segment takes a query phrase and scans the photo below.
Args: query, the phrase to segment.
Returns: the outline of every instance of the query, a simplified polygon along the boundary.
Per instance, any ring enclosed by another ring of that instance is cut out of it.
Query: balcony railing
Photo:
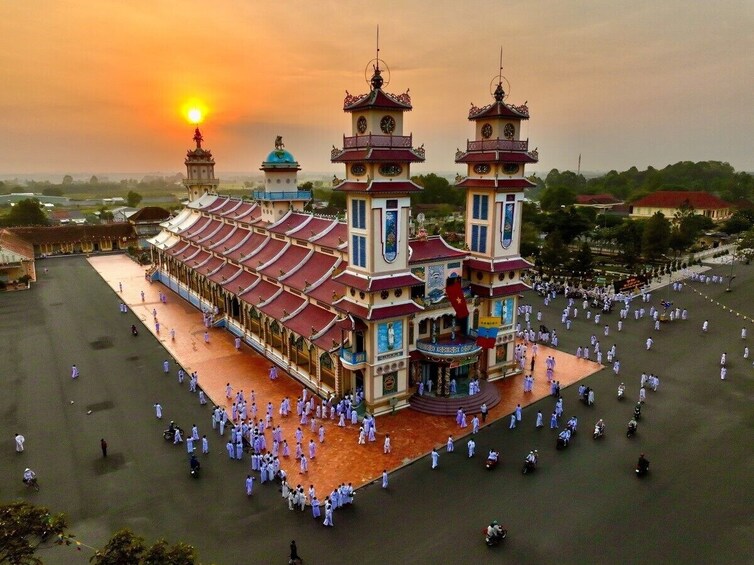
[[[253,191],[253,197],[258,200],[310,200],[312,197],[312,192],[304,190],[290,191],[269,191],[262,190],[258,191]]]
[[[477,345],[475,340],[463,338],[454,340],[439,340],[433,344],[431,340],[425,339],[418,340],[416,344],[417,349],[422,352],[431,355],[445,356],[450,357],[471,355],[480,351],[481,347]]]
[[[412,148],[412,135],[405,136],[385,135],[379,135],[368,134],[360,136],[343,137],[343,149],[364,148]]]
[[[366,351],[358,352],[353,352],[345,348],[341,348],[340,352],[340,356],[343,361],[347,363],[352,365],[356,365],[366,363]]]
[[[510,151],[528,151],[528,140],[489,139],[487,140],[481,140],[467,141],[467,151],[491,150]]]

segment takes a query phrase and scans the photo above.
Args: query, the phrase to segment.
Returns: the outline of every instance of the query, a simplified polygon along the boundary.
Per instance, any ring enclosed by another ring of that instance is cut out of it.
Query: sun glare
[[[197,108],[190,108],[187,112],[187,117],[190,123],[194,124],[198,124],[202,122],[203,118],[203,113],[201,109]]]

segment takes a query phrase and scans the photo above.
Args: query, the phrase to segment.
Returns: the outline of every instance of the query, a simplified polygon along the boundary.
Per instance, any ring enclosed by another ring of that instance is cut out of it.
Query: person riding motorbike
[[[570,441],[571,433],[569,429],[565,429],[559,433],[558,438],[557,447],[567,447]]]
[[[577,428],[578,422],[577,417],[573,416],[568,420],[567,425],[567,429],[571,431],[571,435],[575,434]]]
[[[525,459],[527,463],[531,463],[532,465],[536,465],[538,461],[538,454],[537,450],[531,450]]]
[[[492,521],[487,528],[486,536],[486,540],[487,544],[493,544],[497,543],[503,539],[504,530],[498,523],[497,521]]]
[[[26,468],[23,473],[23,482],[28,485],[28,484],[33,483],[36,481],[36,473],[32,470],[30,468]]]
[[[637,420],[640,418],[641,414],[641,403],[637,403],[634,409],[634,419]]]
[[[648,472],[649,464],[649,460],[645,457],[644,453],[641,453],[637,463],[636,472],[639,476],[646,474]]]
[[[131,331],[134,336],[138,335],[138,331],[135,325],[133,324],[132,323],[131,330]]]
[[[495,451],[496,450],[491,449],[488,454],[488,458],[486,458],[490,461],[498,461],[499,456],[499,452]]]
[[[635,419],[631,419],[628,424],[627,431],[627,436],[631,436],[636,433],[638,425],[637,421]]]
[[[603,420],[599,419],[595,425],[594,434],[594,438],[600,437],[600,436],[604,435],[605,429],[605,425]]]
[[[619,387],[618,388],[618,399],[623,399],[625,396],[625,387],[624,383],[620,383]]]

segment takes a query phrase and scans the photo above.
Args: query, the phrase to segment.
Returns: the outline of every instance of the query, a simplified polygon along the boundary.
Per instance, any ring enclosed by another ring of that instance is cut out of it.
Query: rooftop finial
[[[203,137],[198,127],[195,130],[195,135],[194,133],[193,140],[194,140],[196,144],[196,148],[199,149],[201,148],[201,144],[203,140]]]
[[[379,24],[377,27],[376,55],[375,61],[375,65],[373,66],[374,72],[370,82],[374,90],[379,90],[382,86],[384,84],[384,80],[381,75],[381,70],[379,66]]]
[[[494,97],[497,102],[502,102],[505,97],[505,93],[502,86],[503,54],[503,49],[501,45],[500,52],[499,69],[498,84],[494,92]]]

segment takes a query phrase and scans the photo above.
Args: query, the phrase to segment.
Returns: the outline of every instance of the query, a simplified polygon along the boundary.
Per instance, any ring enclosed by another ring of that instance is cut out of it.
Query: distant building
[[[15,204],[21,201],[29,199],[36,199],[43,204],[50,204],[62,206],[70,204],[70,199],[66,197],[52,196],[48,196],[36,193],[12,193],[10,194],[0,195],[0,204]]]
[[[732,205],[712,194],[700,191],[658,191],[632,203],[631,218],[648,218],[659,212],[671,219],[679,209],[686,207],[693,207],[694,213],[706,216],[715,221],[727,219],[732,214]]]
[[[32,244],[7,229],[0,230],[0,282],[7,284],[17,281],[22,277],[26,275],[30,277],[31,281],[36,281],[36,275],[34,261],[34,252]]]
[[[149,206],[140,209],[134,213],[129,215],[128,221],[133,227],[138,239],[138,246],[143,249],[149,248],[148,238],[158,234],[162,229],[160,224],[165,221],[170,217],[170,211],[160,207]]]
[[[604,193],[606,194],[585,194],[576,196],[576,202],[573,204],[577,207],[589,207],[607,211],[623,204],[623,201],[610,194]]]
[[[138,211],[138,208],[131,207],[127,206],[121,206],[110,210],[113,215],[113,222],[125,222],[134,214]]]
[[[8,230],[32,245],[34,255],[39,256],[121,250],[137,245],[136,233],[132,225],[127,224],[75,225],[20,227],[15,227]]]

